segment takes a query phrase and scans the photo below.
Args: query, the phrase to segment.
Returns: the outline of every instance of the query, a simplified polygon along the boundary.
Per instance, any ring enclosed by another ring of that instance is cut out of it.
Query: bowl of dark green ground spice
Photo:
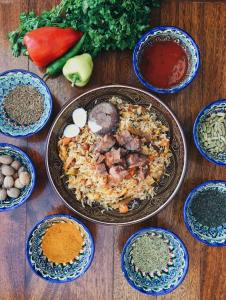
[[[193,131],[194,141],[197,148],[202,155],[209,161],[219,165],[226,166],[226,99],[222,99],[211,103],[202,109],[198,115],[194,124]]]
[[[184,206],[184,220],[187,228],[194,238],[203,243],[209,246],[226,246],[226,181],[206,181],[195,188],[191,191],[186,200]]]
[[[46,124],[50,117],[52,110],[52,97],[49,89],[45,82],[37,75],[25,70],[10,70],[0,74],[0,132],[6,135],[17,137],[23,137],[32,135],[40,131]]]
[[[143,293],[154,296],[163,295],[171,292],[181,284],[187,274],[188,268],[188,253],[184,244],[177,235],[165,229],[151,227],[149,228],[141,229],[130,237],[124,247],[121,256],[121,267],[126,279],[131,286],[137,290]]]

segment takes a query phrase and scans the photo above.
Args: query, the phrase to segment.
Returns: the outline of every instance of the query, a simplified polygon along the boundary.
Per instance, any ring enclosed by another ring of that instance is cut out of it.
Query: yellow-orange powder
[[[79,254],[82,248],[83,242],[83,238],[80,231],[74,223],[68,222],[63,223],[56,223],[49,227],[44,236],[42,242],[42,247],[44,255],[48,258],[48,260],[57,264],[62,263],[67,263],[75,259]]]

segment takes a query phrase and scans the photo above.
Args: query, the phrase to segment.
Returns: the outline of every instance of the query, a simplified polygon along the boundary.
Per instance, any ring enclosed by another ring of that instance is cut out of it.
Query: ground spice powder
[[[56,223],[51,226],[46,232],[43,238],[42,243],[42,249],[44,254],[48,259],[50,261],[57,264],[62,263],[67,263],[75,259],[79,254],[82,248],[83,242],[83,238],[78,226],[70,222],[63,223]]]
[[[170,254],[169,247],[166,241],[162,237],[158,236],[143,235],[136,240],[133,245],[133,248],[131,252],[132,257],[134,265],[142,272],[152,274],[156,272],[160,272],[165,269],[166,269],[170,260]]]

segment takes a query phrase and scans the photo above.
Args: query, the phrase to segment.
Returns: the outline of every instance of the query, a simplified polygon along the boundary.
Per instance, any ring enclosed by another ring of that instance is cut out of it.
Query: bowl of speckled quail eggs
[[[16,208],[23,204],[31,195],[33,191],[35,186],[36,178],[35,168],[33,163],[31,159],[24,151],[17,147],[13,145],[5,143],[0,143],[0,212],[2,212]]]

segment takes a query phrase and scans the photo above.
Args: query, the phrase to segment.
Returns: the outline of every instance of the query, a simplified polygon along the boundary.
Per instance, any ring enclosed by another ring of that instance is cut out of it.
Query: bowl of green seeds
[[[193,131],[193,135],[195,144],[197,148],[204,158],[205,158],[209,161],[219,165],[226,166],[226,99],[222,99],[211,103],[208,106],[204,107],[198,115],[194,124]]]
[[[45,126],[49,119],[52,111],[52,97],[49,89],[45,82],[37,75],[31,72],[24,70],[17,69],[15,70],[10,70],[0,74],[0,133],[14,137],[24,137],[32,135],[40,131]]]

